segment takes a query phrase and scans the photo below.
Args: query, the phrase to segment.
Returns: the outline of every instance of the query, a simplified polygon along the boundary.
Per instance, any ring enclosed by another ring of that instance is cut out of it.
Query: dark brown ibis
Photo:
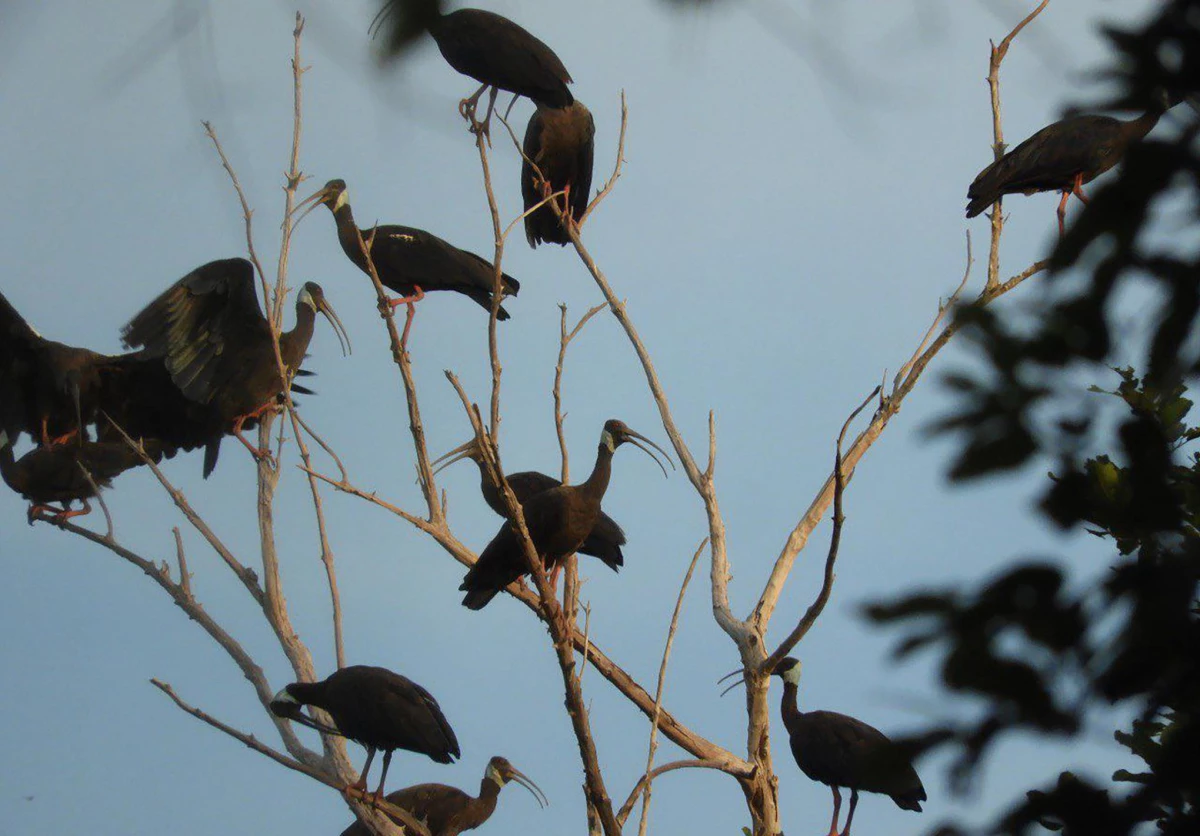
[[[772,673],[781,677],[784,683],[781,711],[784,724],[788,731],[792,753],[802,772],[812,780],[830,786],[835,806],[828,836],[838,836],[837,824],[841,803],[840,787],[851,789],[850,807],[841,836],[849,836],[859,791],[888,795],[902,809],[921,812],[921,802],[926,801],[926,792],[912,764],[909,754],[876,729],[852,717],[832,711],[800,712],[797,701],[801,664],[795,657],[785,657],[776,666]]]
[[[381,798],[393,750],[402,749],[426,755],[437,763],[449,764],[461,754],[455,734],[432,695],[422,687],[407,678],[381,667],[356,665],[340,669],[322,681],[313,683],[296,682],[288,685],[277,693],[269,706],[273,713],[324,732],[337,734],[357,742],[367,748],[367,758],[358,781],[348,787],[365,793],[369,768],[377,750],[383,750],[383,768],[375,799]],[[302,713],[300,707],[309,704],[328,713],[337,728],[332,728]]]
[[[1064,234],[1066,205],[1072,194],[1087,203],[1081,186],[1117,165],[1129,146],[1147,135],[1173,103],[1163,92],[1143,115],[1128,122],[1102,115],[1079,115],[1058,121],[1040,130],[980,172],[968,189],[967,218],[975,217],[1007,194],[1032,194],[1049,191],[1062,192],[1057,211],[1060,236]]]
[[[276,408],[283,389],[291,386],[314,332],[315,316],[319,312],[329,320],[346,352],[349,342],[342,326],[319,285],[308,281],[296,296],[296,326],[279,335],[279,351],[288,374],[287,381],[281,381],[269,323],[260,310],[254,286],[254,267],[246,258],[230,258],[207,263],[183,277],[136,315],[124,328],[121,335],[127,347],[143,347],[149,356],[160,358],[176,387],[188,400],[211,408],[223,432],[231,432],[257,457],[265,456],[241,434],[247,423]]]
[[[593,168],[595,124],[590,111],[577,99],[573,104],[560,108],[538,105],[528,124],[524,139],[521,184],[524,207],[527,212],[553,193],[564,192],[562,199],[556,199],[566,221],[577,225],[581,221],[589,203]],[[534,249],[540,241],[564,245],[570,243],[569,235],[548,203],[526,215],[524,221],[527,240]]]
[[[618,420],[610,419],[604,425],[593,470],[586,481],[578,485],[554,487],[536,494],[522,503],[522,512],[533,543],[546,569],[554,571],[569,554],[577,551],[594,529],[601,513],[601,503],[609,482],[613,454],[621,444],[629,442],[651,455],[666,475],[665,468],[645,443],[670,459],[662,449]],[[526,574],[527,568],[520,537],[511,522],[506,522],[470,568],[460,587],[466,594],[462,603],[471,610],[481,609],[506,586]]]
[[[339,241],[347,257],[365,273],[370,273],[368,263],[359,242],[359,234],[368,246],[381,284],[402,296],[391,301],[392,306],[419,301],[427,291],[456,291],[469,297],[490,312],[495,284],[495,269],[492,263],[475,254],[458,248],[425,230],[399,225],[386,225],[360,230],[356,226],[348,199],[345,180],[333,179],[302,203],[329,207],[334,216]],[[505,273],[502,277],[502,296],[517,295],[521,283]],[[502,306],[496,318],[507,321],[509,315]]]
[[[393,792],[385,796],[388,802],[409,812],[426,826],[432,836],[456,836],[465,831],[475,829],[488,820],[494,812],[501,789],[510,781],[514,781],[529,790],[543,809],[548,802],[542,792],[533,781],[518,770],[505,758],[497,756],[490,759],[480,786],[479,796],[474,797],[455,787],[437,783],[424,783]],[[342,832],[341,836],[370,836],[370,831],[361,822],[356,822]]]
[[[486,131],[498,90],[505,90],[551,107],[565,107],[574,101],[568,86],[572,79],[562,62],[551,48],[522,27],[505,17],[486,10],[467,8],[444,14],[435,6],[428,4],[408,4],[422,7],[405,10],[397,0],[384,5],[372,26],[377,30],[393,13],[402,18],[407,11],[417,24],[425,24],[444,58],[455,70],[480,82],[481,86],[472,96],[460,102],[460,111],[474,123],[474,111],[480,96],[490,88],[489,107],[481,128]]]
[[[14,443],[19,433],[26,432],[43,446],[53,446],[86,431],[86,426],[96,420],[98,392],[104,372],[117,358],[46,339],[27,323],[2,294],[0,294],[0,429],[6,430]]]
[[[614,520],[601,510],[594,526],[577,550],[581,554],[597,557],[616,572],[624,564],[621,548],[626,542],[625,533]],[[507,517],[505,505],[498,485],[490,478],[481,453],[478,440],[474,439],[449,452],[434,462],[437,472],[462,459],[470,459],[478,465],[481,476],[481,491],[487,505],[500,516]],[[560,480],[536,471],[525,471],[507,475],[506,479],[518,502],[523,504],[534,495],[562,486]]]
[[[171,457],[177,449],[206,448],[206,475],[215,464],[223,429],[208,408],[188,401],[174,386],[160,359],[144,351],[121,355],[107,355],[42,338],[0,294],[0,426],[14,443],[21,432],[27,432],[44,447],[79,434],[82,441],[91,438],[86,427],[95,422],[99,441],[124,442],[108,420],[116,421],[130,437],[161,440],[164,454]]]
[[[89,499],[96,496],[97,490],[109,487],[114,479],[122,473],[143,463],[142,456],[125,442],[101,442],[83,441],[53,446],[35,447],[17,460],[8,433],[0,428],[0,475],[9,487],[31,502],[27,517],[31,524],[39,513],[50,513],[56,522],[91,513]],[[156,462],[162,458],[162,444],[154,440],[144,442],[147,455]],[[75,500],[83,503],[80,509],[71,509],[69,504]],[[50,503],[59,503],[60,507],[55,507]]]

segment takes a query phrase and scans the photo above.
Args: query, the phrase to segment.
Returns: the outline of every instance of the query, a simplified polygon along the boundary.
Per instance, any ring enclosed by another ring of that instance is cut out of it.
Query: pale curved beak
[[[318,206],[323,204],[319,203],[328,193],[327,187],[323,187],[315,193],[297,203],[293,210],[293,214],[301,212],[292,224],[294,229],[302,220]]]
[[[350,343],[350,339],[340,319],[330,304],[322,298],[319,307],[320,311],[330,323],[338,338],[344,357],[353,352]]]
[[[549,801],[542,790],[529,778],[510,764],[511,776],[514,781],[530,791],[543,809],[549,805]]]
[[[477,439],[471,439],[471,440],[449,451],[445,454],[431,462],[433,468],[433,473],[436,474],[452,464],[465,458],[472,458],[478,448]]]
[[[644,442],[652,447],[664,456],[674,470],[675,466],[669,454],[651,440],[627,427],[623,433],[628,436],[627,441],[645,452],[653,458],[663,472],[664,477],[668,477],[666,469],[662,463],[654,453],[650,449],[639,442],[639,440]]]
[[[745,673],[743,668],[739,668],[721,677],[717,682],[718,685],[723,682],[735,676],[740,676],[737,680],[721,691],[720,697],[724,696],[732,690],[745,683]]]

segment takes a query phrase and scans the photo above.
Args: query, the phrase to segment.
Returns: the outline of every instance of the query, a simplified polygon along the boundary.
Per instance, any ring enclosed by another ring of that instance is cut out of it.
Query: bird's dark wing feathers
[[[206,404],[236,373],[238,348],[269,336],[269,328],[260,310],[254,286],[254,267],[242,257],[210,262],[183,277],[152,302],[123,329],[123,341],[127,347],[143,347],[151,354],[162,358],[175,383],[188,398]]]
[[[39,335],[12,306],[4,296],[0,293],[0,428],[8,431],[10,436],[25,429],[25,391],[32,380],[45,372],[42,367]]]
[[[456,70],[475,78],[556,106],[570,105],[572,98],[565,85],[573,80],[562,62],[550,47],[514,22],[502,16],[480,10],[464,10],[470,14],[453,13],[453,48],[440,48],[445,58]]]
[[[926,797],[920,781],[904,753],[881,732],[857,719],[836,712],[817,711],[804,714],[804,722],[791,734],[791,746],[797,762],[808,777],[819,782],[893,796],[899,805],[911,804]]]

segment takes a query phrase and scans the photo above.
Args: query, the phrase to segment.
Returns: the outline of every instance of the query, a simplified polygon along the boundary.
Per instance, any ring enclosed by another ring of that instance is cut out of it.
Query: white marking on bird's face
[[[801,667],[799,663],[798,663],[782,674],[783,680],[787,683],[798,686],[799,678],[800,680]]]
[[[333,209],[336,210],[347,204],[348,199],[345,190],[339,192],[335,200]]]
[[[601,445],[605,447],[610,452],[615,452],[615,448],[616,446],[615,441],[611,433],[606,430],[602,432],[601,441]]]
[[[272,699],[272,702],[288,703],[298,705],[301,703],[285,688],[277,692]]]
[[[486,771],[485,777],[494,782],[499,786],[503,787],[506,782],[499,770],[495,765],[489,764]]]
[[[307,288],[302,288],[298,297],[298,301],[310,307],[314,312],[317,310],[317,306],[311,294]]]

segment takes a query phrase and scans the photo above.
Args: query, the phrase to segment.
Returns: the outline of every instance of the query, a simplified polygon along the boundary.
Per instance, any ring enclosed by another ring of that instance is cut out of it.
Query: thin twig
[[[624,162],[624,152],[626,132],[628,121],[628,109],[624,90],[621,90],[621,120],[619,132],[617,151],[613,173],[589,204],[584,213],[577,223],[581,228],[592,212],[612,191],[621,174]]]
[[[652,718],[646,769],[643,781],[645,785],[644,795],[638,832],[639,836],[645,836],[648,823],[648,816],[652,794],[652,780],[653,764],[658,745],[658,723],[664,690],[666,671],[670,656],[686,591],[698,561],[708,541],[705,537],[695,552],[682,582],[672,616],[659,669],[655,698],[655,710]]]
[[[721,771],[726,771],[725,766],[718,761],[703,759],[690,759],[671,762],[655,768],[648,775],[643,775],[633,789],[626,801],[621,807],[617,817],[619,822],[623,826],[638,798],[648,783],[647,777],[652,780],[663,774],[682,769],[691,768],[706,768]]]
[[[823,585],[815,601],[809,607],[797,625],[780,646],[765,660],[760,668],[761,673],[769,675],[779,661],[789,653],[811,628],[823,611],[829,600],[835,579],[835,565],[838,554],[844,520],[842,509],[846,476],[842,464],[842,447],[845,435],[851,423],[883,388],[877,386],[846,419],[837,438],[835,449],[833,512],[833,528],[824,571]]]
[[[106,539],[111,540],[115,539],[113,518],[105,500],[99,487],[88,470],[78,459],[75,463],[82,473],[97,501],[100,506],[106,521]]]
[[[934,334],[940,326],[947,312],[955,306],[963,291],[969,279],[973,262],[972,243],[970,230],[966,230],[966,264],[963,277],[960,283],[945,302],[939,302],[938,310],[926,333],[915,351],[908,361],[902,366],[893,379],[892,391],[896,390],[927,347]],[[882,399],[883,391],[881,386],[880,392]]]
[[[176,553],[180,576],[179,584],[183,592],[189,599],[193,597],[190,584],[190,574],[187,565],[185,551],[180,530],[176,525],[172,530],[176,548]]]
[[[1049,0],[1042,0],[1039,6],[1014,27],[998,46],[993,43],[990,51],[988,80],[993,126],[993,149],[994,161],[1002,158],[1006,149],[1002,127],[999,71],[1002,63],[1015,37],[1048,6]],[[985,287],[990,290],[995,287],[999,280],[999,253],[1001,236],[1004,224],[1002,199],[998,199],[989,213],[991,233],[987,277]]]

